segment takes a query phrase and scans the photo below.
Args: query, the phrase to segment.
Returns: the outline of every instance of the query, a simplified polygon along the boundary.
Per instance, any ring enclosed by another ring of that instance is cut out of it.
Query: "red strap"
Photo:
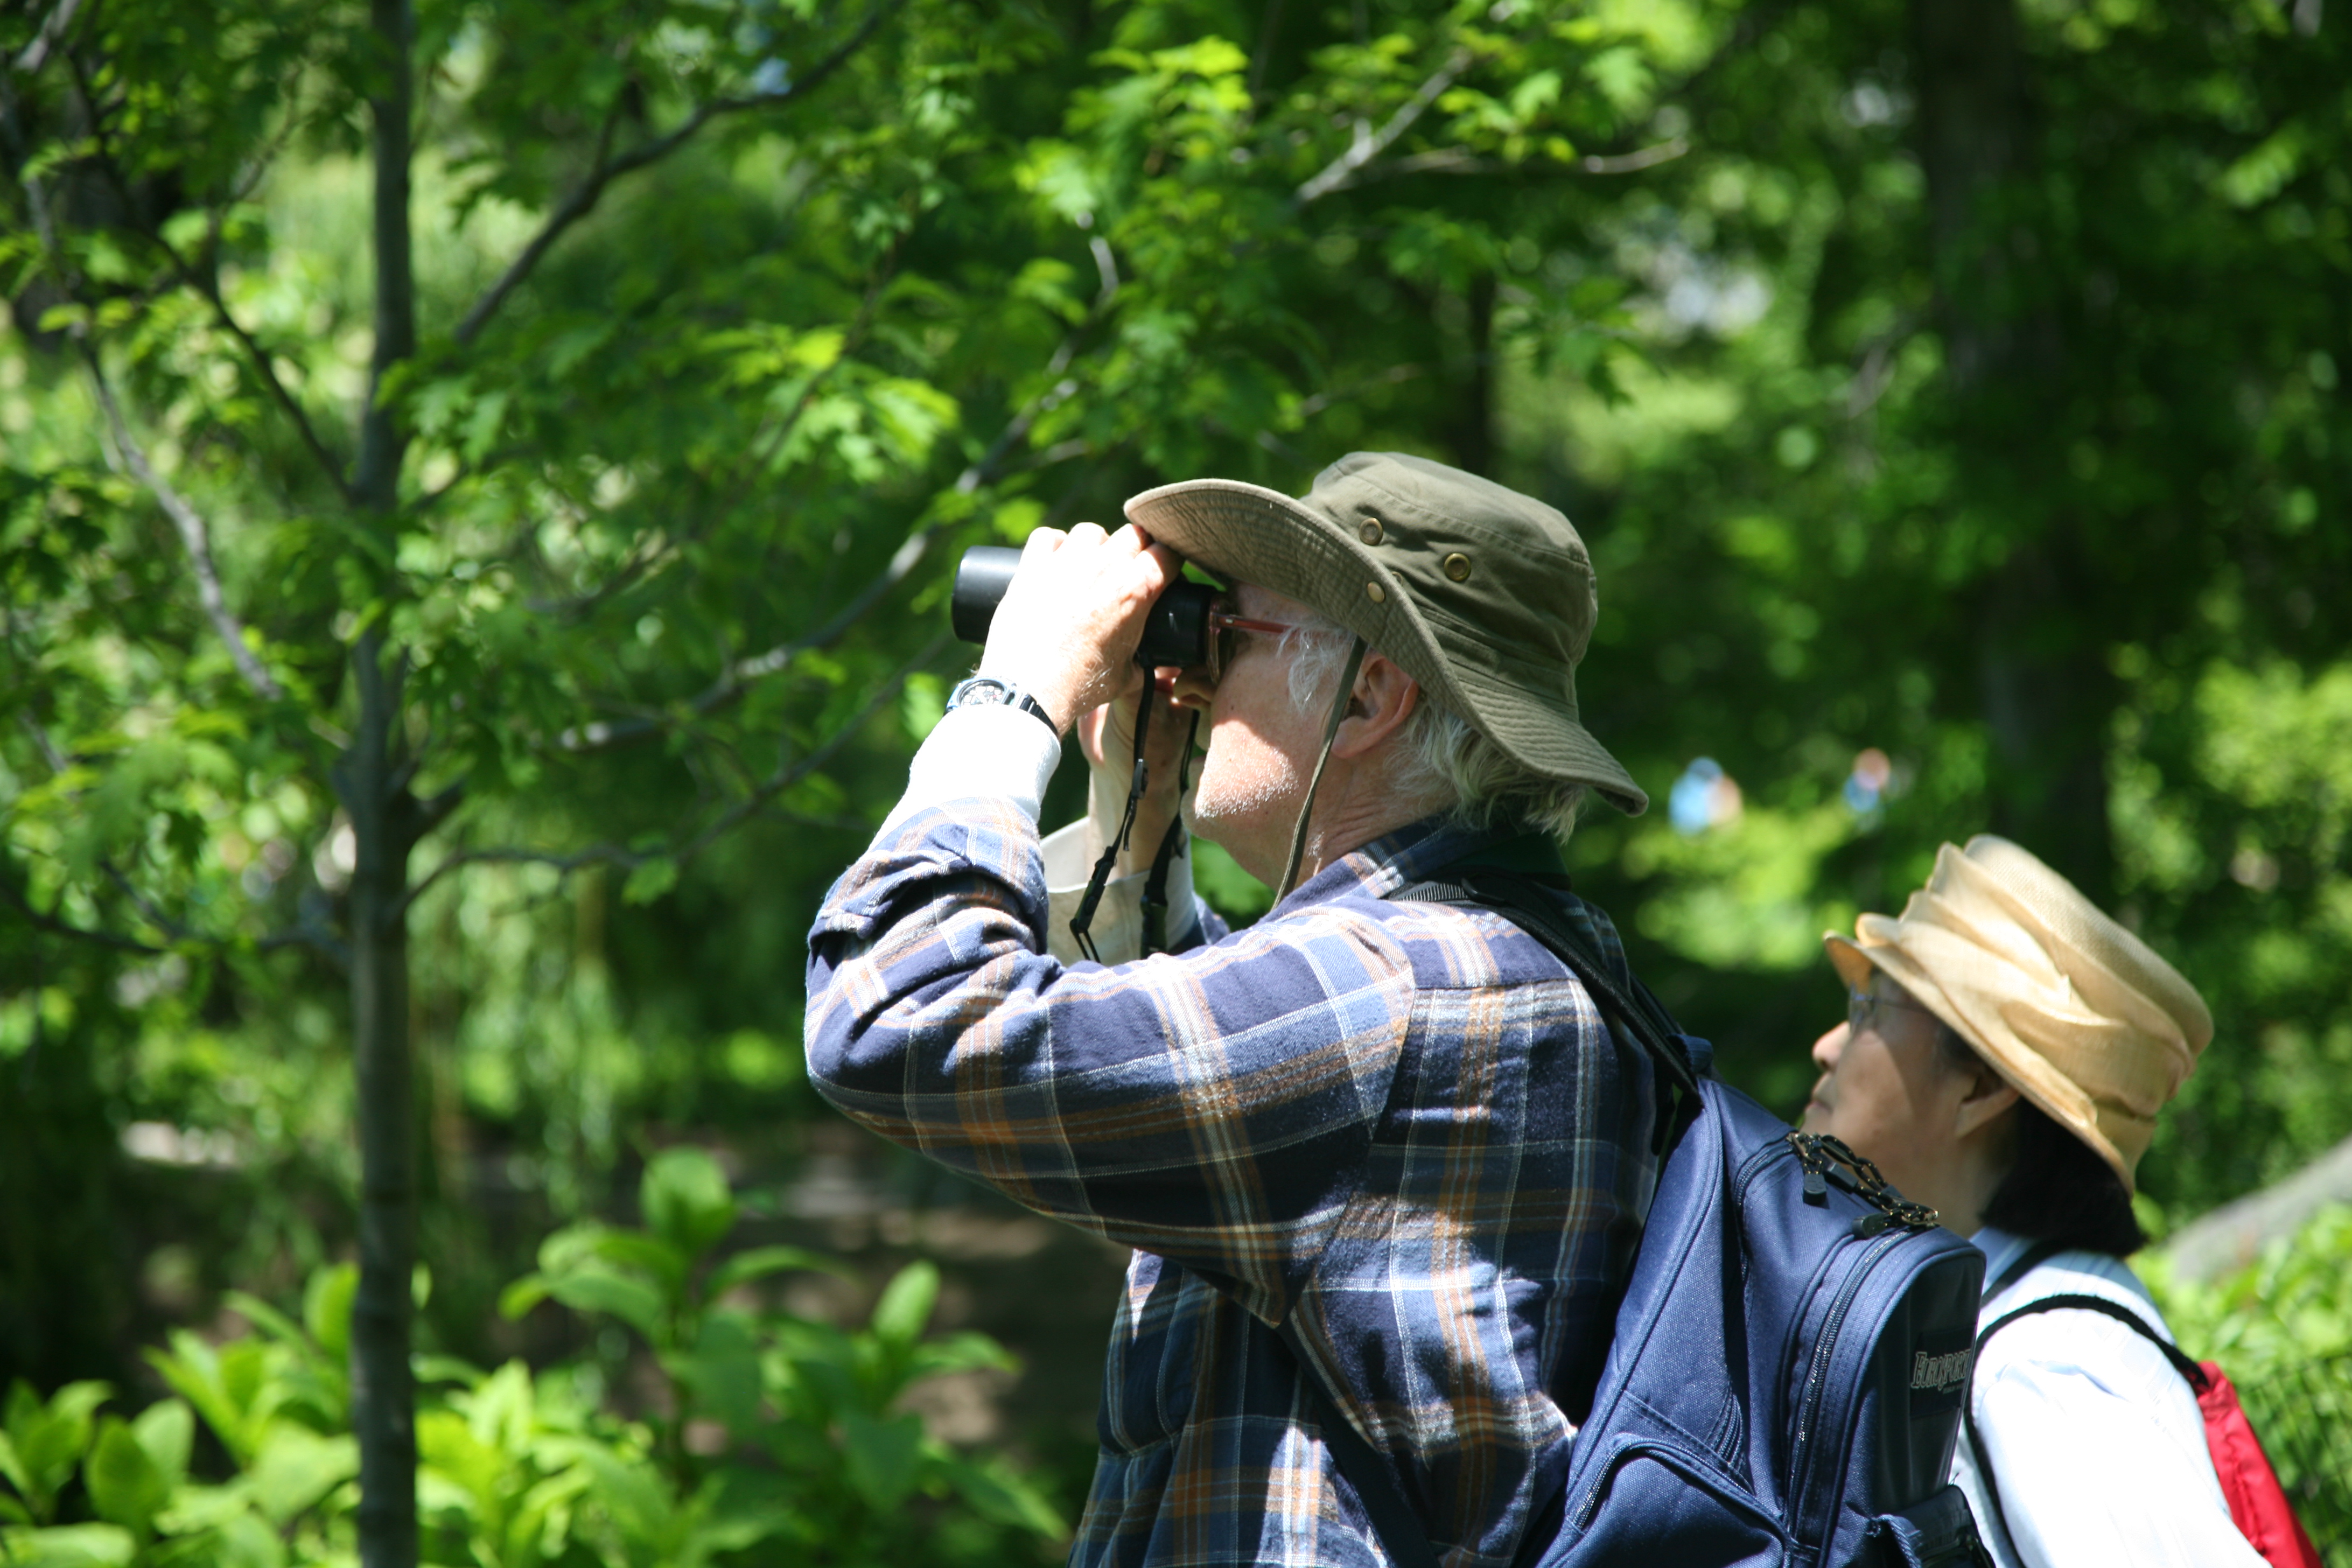
[[[2298,1518],[2242,1405],[2234,1386],[2215,1363],[2207,1362],[2200,1364],[2207,1383],[2198,1394],[2209,1447],[2233,1521],[2259,1554],[2275,1568],[2323,1568],[2317,1550]]]

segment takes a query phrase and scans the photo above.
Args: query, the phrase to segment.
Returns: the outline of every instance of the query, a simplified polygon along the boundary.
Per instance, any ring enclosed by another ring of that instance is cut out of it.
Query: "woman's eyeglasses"
[[[1896,1006],[1932,1014],[1932,1010],[1913,1000],[1850,988],[1847,1018],[1850,1037],[1859,1035],[1873,1025],[1878,1009],[1883,1006]]]

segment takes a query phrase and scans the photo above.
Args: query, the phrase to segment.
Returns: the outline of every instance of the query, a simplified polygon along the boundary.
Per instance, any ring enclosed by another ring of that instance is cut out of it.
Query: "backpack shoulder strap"
[[[2030,1247],[1996,1278],[1988,1282],[1980,1294],[1980,1307],[2016,1283],[2034,1268],[2068,1248],[2059,1242],[2043,1241]]]
[[[1992,1336],[2019,1319],[2046,1311],[2083,1310],[2101,1313],[2125,1323],[2160,1350],[2198,1394],[2204,1392],[2210,1382],[2203,1370],[2175,1345],[2163,1339],[2135,1311],[2105,1298],[2078,1293],[2052,1295],[2025,1304],[2001,1316],[1980,1331],[1975,1343],[1978,1359]],[[2004,1540],[2011,1540],[1990,1458],[1981,1442],[1974,1415],[1972,1389],[1961,1405],[1967,1436],[1987,1497]],[[2023,1273],[2021,1269],[2004,1277],[2004,1286]]]

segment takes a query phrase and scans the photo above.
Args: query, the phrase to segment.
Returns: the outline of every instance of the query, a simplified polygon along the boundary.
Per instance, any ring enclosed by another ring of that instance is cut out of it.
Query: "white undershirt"
[[[1033,714],[997,703],[960,708],[944,715],[914,756],[907,790],[876,835],[877,845],[915,813],[961,799],[1008,798],[1034,825],[1041,819],[1043,796],[1063,753],[1059,736]],[[1074,821],[1043,839],[1048,892],[1047,950],[1066,963],[1081,958],[1068,927],[1092,869],[1094,847],[1116,831],[1118,809],[1124,800],[1126,769],[1110,770],[1117,784],[1093,788],[1091,818]],[[1088,930],[1104,963],[1112,965],[1141,956],[1142,897],[1149,872],[1139,871],[1109,881]],[[1198,923],[1189,835],[1171,868],[1167,889],[1171,942],[1182,941]]]
[[[1971,1394],[1978,1428],[1991,1460],[2009,1536],[1995,1517],[1964,1433],[1951,1476],[1966,1493],[1986,1543],[2002,1568],[2084,1568],[2103,1563],[2145,1568],[2265,1568],[2264,1562],[2232,1524],[2214,1471],[2195,1394],[2168,1357],[2132,1329],[2095,1311],[2061,1310],[2028,1316],[2006,1327],[1987,1344],[1974,1372]],[[2041,1262],[1981,1307],[1979,1331],[2021,1305],[2056,1294],[2092,1294],[2132,1310],[2169,1342],[2172,1337],[2144,1287],[2123,1262],[2104,1255],[2073,1249]],[[1989,1226],[1970,1238],[1988,1256],[1987,1279],[1996,1279],[2032,1244]]]

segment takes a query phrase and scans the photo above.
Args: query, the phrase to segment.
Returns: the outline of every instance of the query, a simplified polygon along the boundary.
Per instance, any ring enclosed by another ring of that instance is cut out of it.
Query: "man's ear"
[[[1332,747],[1333,756],[1349,760],[1366,754],[1399,731],[1417,708],[1420,692],[1419,684],[1391,659],[1374,650],[1366,653],[1349,701],[1349,715],[1336,732]]]
[[[1979,1061],[1972,1070],[1969,1083],[1956,1112],[1955,1135],[1964,1141],[1992,1126],[2021,1102],[2021,1095],[1988,1065]]]

